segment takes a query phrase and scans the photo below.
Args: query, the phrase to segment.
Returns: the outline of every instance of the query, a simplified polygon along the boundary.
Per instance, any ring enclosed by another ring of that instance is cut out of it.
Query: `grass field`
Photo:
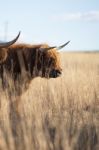
[[[23,94],[21,98],[18,98],[12,83],[11,84],[12,93],[11,95],[7,94],[9,89],[3,90],[0,87],[0,150],[99,150],[99,53],[65,53],[65,52],[61,54],[61,60],[62,64],[63,72],[62,76],[56,79],[52,79],[46,80],[48,79],[35,78],[32,82],[28,90]],[[16,99],[19,99],[20,104],[17,112],[16,108]],[[11,79],[9,78],[7,79],[11,82]]]

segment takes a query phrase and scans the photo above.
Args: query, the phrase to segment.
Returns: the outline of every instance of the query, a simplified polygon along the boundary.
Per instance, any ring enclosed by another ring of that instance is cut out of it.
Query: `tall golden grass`
[[[9,96],[9,89],[4,90],[0,87],[0,150],[98,150],[99,148],[99,53],[61,53],[61,59],[63,68],[63,72],[62,76],[56,79],[50,79],[34,78],[28,90],[24,92],[21,98],[18,97],[14,87],[13,83],[9,77],[6,78],[10,83],[10,90],[11,92]],[[20,105],[17,112],[16,108],[16,99],[18,99]]]

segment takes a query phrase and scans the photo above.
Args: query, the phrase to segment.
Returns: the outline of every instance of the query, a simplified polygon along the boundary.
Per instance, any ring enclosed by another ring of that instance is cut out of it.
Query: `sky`
[[[21,30],[21,34],[19,39],[18,42],[34,44],[42,43],[46,43],[50,45],[51,46],[58,46],[62,44],[63,44],[69,40],[71,41],[69,45],[66,48],[62,49],[67,51],[70,50],[99,50],[99,0],[0,0],[0,40],[4,40],[8,41],[13,39],[18,33]]]

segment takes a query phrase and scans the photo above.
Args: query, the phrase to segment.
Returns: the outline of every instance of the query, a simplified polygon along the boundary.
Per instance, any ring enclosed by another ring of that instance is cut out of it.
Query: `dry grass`
[[[49,80],[38,78],[34,79],[30,86],[29,90],[23,94],[20,100],[20,105],[17,113],[16,107],[16,103],[15,103],[18,98],[10,78],[9,79],[11,85],[10,89],[12,93],[9,95],[8,89],[4,91],[0,88],[0,150],[98,150],[99,148],[99,53],[62,53],[63,70],[63,74],[60,78],[54,79],[49,79]]]

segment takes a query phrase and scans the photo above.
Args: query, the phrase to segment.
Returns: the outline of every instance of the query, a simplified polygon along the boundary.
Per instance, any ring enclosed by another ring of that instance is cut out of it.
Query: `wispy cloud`
[[[65,21],[99,21],[99,11],[90,11],[88,12],[81,12],[67,13],[54,15],[53,18],[54,20]]]

